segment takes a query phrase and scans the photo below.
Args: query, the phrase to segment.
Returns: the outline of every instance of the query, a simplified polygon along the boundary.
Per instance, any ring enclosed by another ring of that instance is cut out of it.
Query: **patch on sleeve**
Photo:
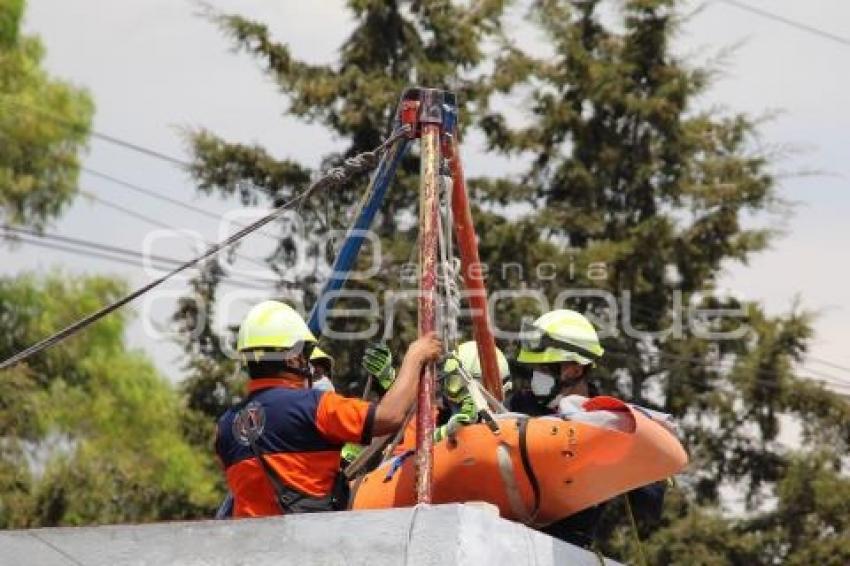
[[[243,446],[250,446],[252,442],[256,442],[262,434],[265,428],[266,422],[266,415],[265,410],[261,403],[252,400],[236,413],[232,425],[232,433],[234,438]]]

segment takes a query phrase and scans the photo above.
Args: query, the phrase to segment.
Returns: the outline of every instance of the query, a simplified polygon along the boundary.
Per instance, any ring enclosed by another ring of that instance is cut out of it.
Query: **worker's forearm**
[[[373,431],[376,436],[396,431],[401,425],[410,407],[415,400],[419,379],[424,363],[420,357],[412,355],[406,355],[403,361],[397,377],[393,385],[387,392],[377,406]]]

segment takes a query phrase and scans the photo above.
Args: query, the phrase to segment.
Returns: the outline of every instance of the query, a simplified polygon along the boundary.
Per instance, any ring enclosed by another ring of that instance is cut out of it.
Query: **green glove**
[[[475,404],[470,394],[466,393],[466,394],[461,400],[460,404],[460,408],[457,414],[466,416],[469,420],[469,422],[475,422],[478,417],[478,412],[476,408]]]
[[[447,398],[456,403],[460,403],[464,395],[468,395],[466,384],[461,376],[457,371],[444,376],[442,388]]]
[[[362,445],[351,443],[346,443],[343,447],[341,451],[341,458],[346,462],[350,464],[352,462],[361,454],[364,449]]]
[[[361,365],[362,368],[376,379],[384,391],[388,390],[394,381],[396,376],[395,371],[392,365],[393,358],[391,352],[386,344],[382,343],[375,343],[369,345],[366,350]]]
[[[474,422],[474,420],[464,413],[460,412],[452,416],[446,424],[439,427],[434,431],[434,442],[438,442],[443,439],[449,437],[454,437],[461,426],[465,426]]]

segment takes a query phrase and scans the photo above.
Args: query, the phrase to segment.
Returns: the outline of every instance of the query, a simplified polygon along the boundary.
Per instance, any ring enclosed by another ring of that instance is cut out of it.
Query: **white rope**
[[[451,193],[453,185],[452,178],[446,175],[441,176],[442,184],[440,210],[438,217],[438,232],[441,272],[441,282],[444,296],[441,309],[444,344],[447,352],[455,350],[459,340],[458,319],[460,315],[460,291],[458,282],[459,266],[459,260],[453,256],[453,243],[452,234],[454,223],[451,208]]]

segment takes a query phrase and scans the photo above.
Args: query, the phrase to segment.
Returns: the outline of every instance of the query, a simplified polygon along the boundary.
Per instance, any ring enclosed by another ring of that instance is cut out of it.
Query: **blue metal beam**
[[[322,326],[326,319],[327,312],[332,308],[335,301],[333,297],[325,300],[326,294],[338,291],[343,287],[356,260],[367,231],[371,226],[394,176],[398,165],[409,147],[410,139],[404,136],[390,146],[383,156],[371,180],[370,185],[360,204],[360,210],[354,224],[350,227],[339,253],[334,263],[332,272],[310,314],[308,325],[311,331],[317,336],[322,333]]]

